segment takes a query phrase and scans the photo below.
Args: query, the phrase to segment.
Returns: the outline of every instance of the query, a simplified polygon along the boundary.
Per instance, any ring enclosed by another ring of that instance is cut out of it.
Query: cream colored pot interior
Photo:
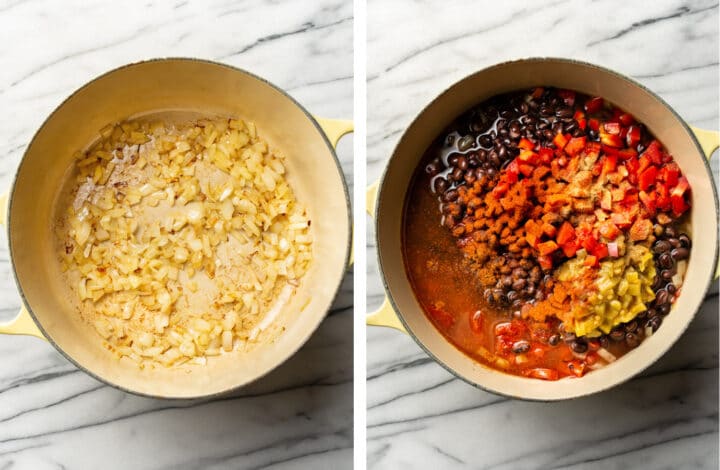
[[[39,131],[29,147],[19,169],[10,199],[9,212],[9,233],[12,258],[22,295],[46,337],[79,366],[110,383],[134,392],[165,397],[190,397],[210,395],[240,386],[262,375],[289,357],[307,340],[329,309],[346,267],[349,248],[349,211],[344,183],[331,147],[313,120],[288,96],[257,77],[224,65],[194,60],[158,60],[127,66],[100,77],[77,92],[57,109]],[[227,115],[255,122],[262,137],[286,156],[289,179],[298,199],[307,206],[312,221],[314,261],[297,292],[279,315],[275,328],[285,331],[255,348],[251,353],[233,353],[210,359],[207,366],[188,366],[176,369],[141,371],[133,365],[123,365],[103,349],[97,333],[78,318],[62,286],[51,237],[52,207],[62,182],[72,164],[72,154],[98,138],[98,131],[106,125],[139,115],[169,110],[179,110],[211,115]]]
[[[396,147],[380,186],[376,217],[380,264],[389,294],[398,314],[408,330],[428,353],[446,367],[473,384],[501,394],[530,399],[557,400],[590,394],[623,382],[656,361],[681,335],[699,307],[712,275],[717,252],[717,204],[711,180],[704,159],[689,130],[673,112],[651,93],[619,75],[588,64],[552,59],[533,59],[502,64],[479,72],[454,85],[435,100],[420,114],[407,130]],[[693,205],[691,217],[693,249],[682,293],[657,333],[612,365],[579,378],[549,382],[504,374],[481,365],[466,356],[445,340],[424,315],[412,291],[404,268],[401,245],[402,204],[414,170],[428,145],[453,119],[471,106],[497,94],[542,85],[573,89],[591,95],[601,96],[627,110],[647,126],[667,147],[689,179],[693,192]]]

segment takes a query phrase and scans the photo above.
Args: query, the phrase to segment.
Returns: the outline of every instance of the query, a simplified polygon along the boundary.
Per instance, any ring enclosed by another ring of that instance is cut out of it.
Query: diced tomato
[[[572,240],[562,245],[562,250],[565,256],[569,258],[572,258],[576,253],[578,249],[578,245],[576,240]]]
[[[523,137],[524,138],[521,138],[518,144],[518,148],[525,150],[533,150],[535,147],[535,143],[534,143],[528,139]]]
[[[641,129],[637,126],[633,125],[630,126],[626,135],[626,142],[628,147],[634,148],[640,142],[641,134]]]
[[[607,220],[599,224],[599,233],[604,237],[610,240],[615,240],[620,233],[620,231],[616,225],[611,220]]]
[[[534,368],[523,371],[523,374],[528,377],[533,378],[544,380],[554,381],[559,379],[559,373],[557,370],[546,368]]]
[[[556,239],[558,244],[562,246],[576,238],[575,230],[573,226],[568,221],[564,221],[559,230]]]
[[[544,92],[544,88],[542,87],[538,87],[534,89],[532,94],[532,98],[537,99],[541,97]]]
[[[644,191],[640,191],[639,198],[646,210],[650,215],[655,215],[657,207],[656,204],[656,193],[652,192],[648,193]]]
[[[553,142],[554,144],[557,149],[564,149],[567,144],[569,139],[564,135],[561,133],[559,133],[554,137]]]
[[[542,147],[538,152],[541,162],[545,164],[549,164],[552,160],[554,156],[553,150],[549,148],[546,147]]]
[[[642,156],[645,156],[650,159],[651,162],[657,165],[662,164],[662,151],[661,144],[657,140],[653,140],[648,146],[643,153]]]
[[[537,257],[537,260],[540,266],[543,270],[551,270],[553,266],[552,260],[553,259],[546,255],[542,255]]]
[[[680,173],[679,167],[674,163],[664,165],[662,175],[666,186],[671,188],[677,185]]]
[[[548,255],[552,253],[558,249],[559,248],[556,242],[555,242],[551,240],[538,244],[537,248],[541,255]]]
[[[564,148],[565,152],[571,156],[576,156],[579,152],[583,150],[586,144],[586,137],[572,137]]]
[[[629,126],[635,122],[633,116],[628,113],[623,113],[618,116],[618,118],[619,122],[624,126]]]
[[[592,118],[588,120],[588,127],[594,131],[599,131],[600,123],[598,119]]]
[[[655,182],[658,174],[657,167],[653,166],[650,166],[642,172],[639,176],[638,181],[638,185],[641,191],[647,191]]]
[[[585,106],[585,111],[588,113],[596,113],[602,109],[604,103],[602,97],[592,97],[586,101]]]
[[[576,96],[576,92],[571,90],[567,90],[561,89],[563,90],[558,90],[558,95],[563,98],[564,103],[568,106],[574,106]]]
[[[585,266],[592,267],[596,266],[598,263],[596,256],[592,255],[587,255],[583,263]]]
[[[492,191],[492,193],[495,198],[499,198],[506,194],[509,188],[509,184],[506,182],[499,182]]]
[[[619,135],[621,130],[620,124],[616,122],[606,122],[603,126],[604,129],[606,133],[613,135]]]

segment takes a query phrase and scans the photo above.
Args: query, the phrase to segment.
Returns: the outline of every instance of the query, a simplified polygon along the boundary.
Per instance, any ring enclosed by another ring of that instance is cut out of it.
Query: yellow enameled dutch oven
[[[112,386],[134,393],[161,398],[190,398],[207,397],[233,390],[262,376],[283,362],[302,346],[322,321],[338,290],[350,257],[351,211],[347,188],[334,148],[341,136],[352,131],[352,122],[315,118],[283,90],[250,73],[224,64],[192,59],[158,59],[127,65],[102,75],[76,91],[49,116],[30,142],[17,171],[11,190],[2,199],[2,222],[7,225],[11,263],[24,305],[15,320],[0,326],[0,333],[31,335],[48,340],[57,350],[81,369]],[[73,163],[73,152],[85,148],[99,137],[99,130],[109,124],[137,116],[171,110],[236,117],[255,122],[266,141],[285,155],[289,181],[297,197],[307,208],[314,225],[313,261],[296,294],[279,315],[276,322],[285,330],[276,340],[258,346],[248,353],[234,353],[213,358],[204,366],[184,366],[168,369],[141,370],[133,365],[123,364],[102,348],[98,335],[73,310],[63,288],[56,254],[53,250],[51,227],[53,205],[65,177]],[[307,306],[299,305],[301,299],[309,299]]]
[[[685,330],[700,306],[716,271],[718,248],[718,205],[714,183],[707,159],[718,146],[719,133],[689,127],[669,105],[645,87],[622,75],[601,67],[571,60],[548,58],[534,58],[499,64],[480,71],[458,82],[442,93],[423,109],[402,135],[389,161],[382,179],[368,189],[367,205],[375,219],[379,265],[387,296],[381,308],[367,317],[369,325],[389,326],[405,331],[435,360],[455,375],[475,386],[505,396],[534,400],[561,400],[592,394],[624,382],[651,365],[671,347]],[[658,331],[633,350],[612,364],[579,378],[545,381],[506,374],[476,362],[449,343],[427,319],[415,297],[405,271],[401,246],[401,228],[405,196],[414,170],[431,141],[456,117],[472,106],[492,96],[537,86],[549,86],[572,89],[593,96],[600,96],[628,111],[647,127],[668,149],[689,179],[693,193],[690,229],[693,239],[693,249],[681,294]]]

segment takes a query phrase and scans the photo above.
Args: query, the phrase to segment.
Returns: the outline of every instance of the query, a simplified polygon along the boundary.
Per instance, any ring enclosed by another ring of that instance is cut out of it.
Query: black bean
[[[447,189],[449,185],[446,179],[442,177],[438,177],[434,179],[433,184],[434,190],[435,192],[440,194],[444,193]]]
[[[612,329],[609,335],[612,340],[616,342],[624,341],[625,337],[625,333],[622,329],[618,328]]]
[[[577,340],[570,343],[570,348],[576,353],[580,354],[584,353],[588,350],[588,346],[587,342],[581,340]]]
[[[453,189],[450,190],[445,192],[442,198],[443,202],[450,202],[454,201],[458,198],[458,194],[457,190]]]
[[[668,286],[667,284],[666,289],[669,295],[675,295],[676,291],[677,291],[675,285],[672,283],[668,283]]]
[[[527,353],[530,349],[530,345],[529,341],[521,340],[516,342],[512,345],[512,349],[513,353],[518,354],[522,354]]]
[[[636,334],[629,332],[625,334],[625,340],[627,344],[630,348],[635,348],[639,343],[639,339]]]
[[[441,164],[439,160],[440,159],[435,159],[426,165],[425,170],[427,174],[431,176],[435,176],[441,169]]]
[[[559,344],[561,339],[560,336],[561,335],[555,334],[549,337],[548,341],[551,346],[555,346]]]
[[[647,317],[650,318],[654,317],[658,315],[657,309],[653,308],[649,308],[647,311]]]
[[[665,235],[669,238],[676,238],[678,235],[677,231],[674,227],[670,226],[667,226],[665,229]]]
[[[453,167],[457,165],[457,162],[460,156],[460,155],[456,153],[452,153],[448,158],[448,165]]]
[[[459,181],[464,178],[463,177],[464,175],[463,170],[458,167],[457,167],[453,170],[452,175],[452,179],[455,181]]]
[[[555,134],[563,133],[563,124],[559,122],[556,122],[552,127],[552,132]]]
[[[601,336],[599,341],[601,347],[607,349],[609,346],[609,340],[607,335],[602,335],[604,336]]]
[[[668,281],[672,278],[673,274],[673,272],[669,269],[665,269],[661,271],[661,278],[666,281]]]
[[[672,248],[677,248],[681,246],[678,238],[669,238],[667,241],[669,242]]]
[[[687,234],[682,234],[677,238],[680,242],[681,246],[688,249],[691,248],[691,241]]]
[[[493,167],[498,168],[500,167],[501,162],[498,153],[494,150],[492,150],[489,154],[488,158],[489,162]]]
[[[546,129],[543,131],[543,135],[546,140],[551,141],[553,140],[554,135],[552,131],[553,130]]]
[[[653,251],[658,254],[661,254],[670,250],[670,245],[667,241],[663,240],[657,240],[653,246]]]
[[[454,134],[448,134],[445,139],[445,145],[449,147],[454,145],[456,139],[456,135]]]
[[[512,285],[513,289],[519,291],[523,290],[526,285],[526,280],[521,278],[519,278],[514,281]]]
[[[665,252],[660,255],[658,259],[658,263],[661,267],[666,269],[671,268],[673,267],[674,263],[673,257],[672,257],[670,253],[666,252]]]
[[[463,178],[466,183],[471,184],[477,179],[477,178],[474,171],[470,169],[465,172]]]
[[[584,131],[583,130],[579,128],[575,128],[574,130],[573,128],[572,135],[574,137],[580,137],[584,135]]]
[[[656,296],[655,301],[656,305],[660,306],[668,302],[668,292],[665,290],[659,290],[656,294]]]
[[[462,152],[468,150],[472,147],[473,147],[475,143],[475,138],[471,135],[466,135],[459,140],[458,145],[458,150]]]
[[[519,268],[514,269],[512,275],[516,278],[527,278],[528,276],[528,272],[524,269],[521,267],[517,267]]]
[[[636,321],[632,321],[628,323],[624,327],[626,332],[634,332],[637,330],[638,324]]]
[[[513,280],[511,276],[507,275],[501,278],[502,284],[505,287],[511,287],[513,283]]]
[[[467,160],[464,156],[460,156],[457,160],[457,165],[456,163],[457,168],[458,168],[463,171],[467,170],[468,166],[468,164]]]
[[[543,292],[544,291],[538,290],[535,293],[535,300],[540,301],[544,300],[545,296]]]
[[[574,333],[570,332],[565,332],[563,339],[568,344],[576,340],[578,338],[577,337]]]
[[[479,142],[482,147],[486,148],[490,148],[492,145],[492,138],[487,134],[486,134],[479,137]]]
[[[645,326],[647,326],[651,327],[653,332],[656,332],[660,326],[662,322],[662,317],[658,316],[649,319]]]
[[[674,260],[677,261],[683,260],[688,258],[689,254],[689,250],[688,249],[681,246],[682,247],[675,248],[671,251],[671,255]]]
[[[514,303],[517,299],[518,301],[519,296],[518,292],[514,290],[510,290],[506,295],[507,298],[510,303]]]
[[[572,108],[568,107],[562,107],[558,109],[557,109],[555,113],[556,116],[562,118],[571,118],[574,114],[574,112]]]
[[[667,315],[670,311],[671,307],[670,303],[665,303],[659,307],[659,313],[664,316],[665,315]]]
[[[550,116],[554,114],[555,110],[550,106],[546,105],[542,105],[539,110],[539,113],[543,116]]]

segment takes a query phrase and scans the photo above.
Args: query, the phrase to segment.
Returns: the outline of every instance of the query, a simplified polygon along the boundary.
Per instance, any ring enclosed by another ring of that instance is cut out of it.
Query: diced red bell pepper
[[[544,92],[544,88],[542,87],[537,87],[533,90],[532,97],[532,98],[537,99],[541,97]]]
[[[554,381],[559,379],[559,372],[556,370],[548,368],[534,368],[523,371],[523,375],[532,378],[544,380]]]
[[[594,131],[599,131],[600,125],[600,123],[598,119],[592,118],[588,120],[588,127]]]
[[[600,260],[605,258],[609,255],[609,251],[607,245],[604,243],[598,243],[592,251],[591,254],[597,258],[597,260]]]
[[[564,149],[567,144],[569,139],[564,135],[561,133],[559,133],[554,137],[553,142],[554,144],[557,149]]]
[[[539,155],[531,150],[521,150],[517,158],[519,161],[535,165],[539,162]]]
[[[541,268],[546,271],[551,270],[553,267],[552,257],[545,255],[537,256],[537,260]]]
[[[666,185],[656,185],[655,189],[656,193],[656,207],[661,210],[665,211],[669,210],[671,205],[670,196],[670,191]]]
[[[574,120],[578,123],[578,127],[583,130],[585,130],[587,126],[587,121],[583,112],[579,110],[577,110],[573,116]]]
[[[627,113],[623,113],[618,116],[618,118],[619,122],[624,126],[629,126],[635,122],[633,117],[631,114]]]
[[[615,240],[621,232],[612,220],[605,220],[599,224],[599,233],[604,237],[610,240]]]
[[[617,153],[618,156],[623,160],[628,160],[632,158],[636,158],[638,156],[638,152],[633,148],[627,148],[625,149],[620,149]]]
[[[546,222],[542,224],[542,229],[544,234],[548,236],[549,238],[553,238],[556,236],[557,232],[557,228],[551,224]]]
[[[513,184],[518,180],[518,176],[520,172],[518,160],[514,158],[506,167],[503,174],[504,178],[508,183]]]
[[[644,191],[640,191],[639,198],[646,210],[650,215],[655,215],[657,207],[656,202],[656,193],[652,192],[648,193]]]
[[[617,168],[617,161],[618,159],[616,155],[607,155],[603,160],[602,175],[606,175],[614,172]]]
[[[562,245],[562,250],[563,252],[566,257],[571,258],[575,255],[578,249],[578,245],[576,240],[572,240]]]
[[[544,147],[540,149],[539,148],[538,154],[541,162],[545,164],[548,164],[553,160],[554,154],[553,150],[550,148]]]
[[[585,106],[585,111],[588,113],[596,113],[602,109],[604,103],[603,98],[599,97],[592,97],[586,101]]]
[[[640,141],[641,135],[641,131],[638,126],[632,125],[634,126],[630,126],[626,135],[626,140],[627,146],[633,148],[637,146]]]
[[[620,135],[621,128],[619,123],[615,122],[606,122],[603,126],[605,132],[612,135]]]
[[[518,144],[518,148],[525,150],[533,150],[535,147],[535,143],[534,143],[528,139],[523,137],[524,138],[521,138]]]
[[[535,167],[529,164],[525,163],[522,163],[518,165],[518,166],[520,173],[524,175],[526,177],[530,177],[534,171]]]
[[[552,253],[558,249],[559,248],[556,242],[551,240],[544,242],[538,244],[537,248],[541,255],[548,255]]]
[[[598,261],[595,255],[587,255],[583,263],[585,266],[592,267],[598,265]]]
[[[484,316],[481,310],[478,310],[469,316],[470,328],[474,333],[479,334],[483,333],[484,320]]]
[[[562,246],[576,238],[575,230],[573,226],[568,221],[564,221],[559,230],[556,239],[558,244]]]
[[[643,173],[646,169],[652,165],[652,160],[644,153],[643,153],[638,160],[638,164],[637,173],[638,176]]]
[[[663,168],[662,175],[666,186],[671,188],[677,185],[679,180],[680,170],[676,163],[666,164]]]
[[[575,137],[571,138],[567,144],[564,149],[567,154],[571,156],[576,156],[579,152],[583,150],[586,144],[586,137]]]
[[[570,106],[574,106],[576,96],[576,92],[571,90],[567,90],[561,89],[563,90],[558,90],[558,95],[563,98],[565,105]]]
[[[596,142],[590,142],[586,144],[584,151],[586,155],[593,158],[598,157],[602,149],[602,147],[600,143]]]
[[[689,188],[689,183],[686,177],[683,176],[679,178],[678,183],[670,192],[670,198],[674,215],[678,216],[684,213],[690,207],[685,200],[685,195]]]
[[[638,178],[638,184],[639,188],[643,191],[647,191],[656,181],[658,173],[656,166],[650,166],[640,174]]]
[[[642,154],[642,156],[645,156],[650,159],[651,162],[657,165],[662,164],[662,149],[661,145],[657,140],[653,140],[648,146]]]
[[[612,147],[619,148],[623,147],[624,144],[622,140],[619,135],[612,134],[605,132],[600,131],[600,140],[602,144]]]

